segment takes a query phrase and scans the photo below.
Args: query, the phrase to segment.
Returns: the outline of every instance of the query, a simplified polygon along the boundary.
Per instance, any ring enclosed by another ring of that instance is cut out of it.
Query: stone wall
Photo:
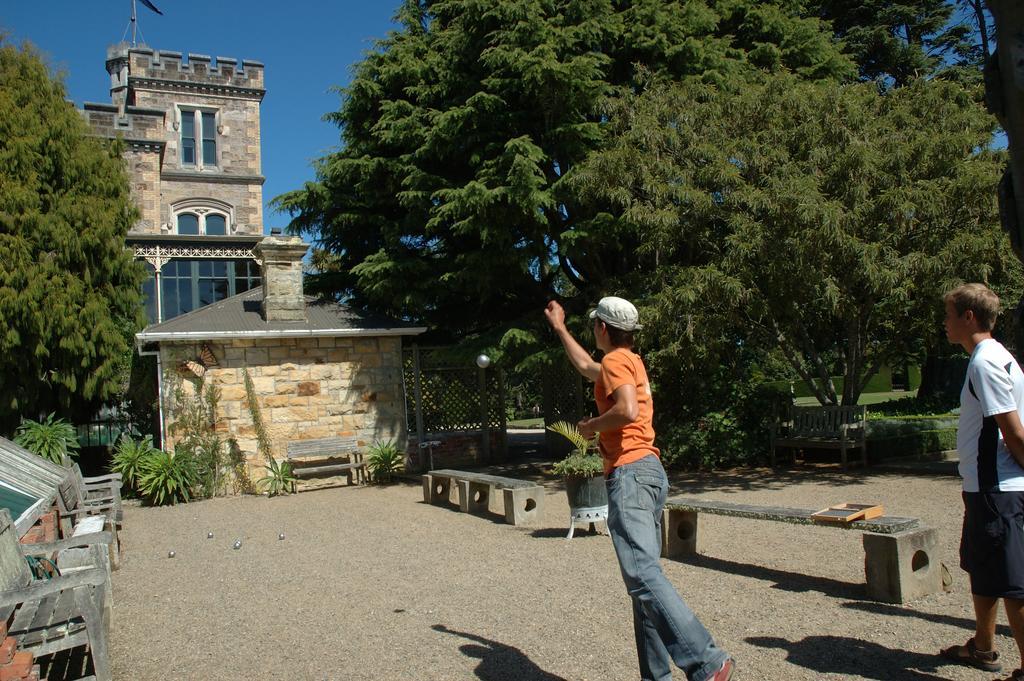
[[[246,398],[244,371],[250,374],[275,459],[285,459],[287,441],[354,435],[365,450],[377,440],[406,441],[400,337],[347,337],[207,342],[219,365],[207,368],[203,381],[220,389],[217,428],[226,440],[234,441],[244,454],[252,480],[262,478],[265,461],[258,451],[255,431]],[[173,373],[189,393],[200,383],[193,373],[178,368],[183,359],[194,360],[200,356],[202,344],[175,344],[161,343],[161,359],[166,373]],[[169,426],[174,421],[170,382],[165,380],[165,414]],[[173,447],[173,427],[168,427],[168,450]]]

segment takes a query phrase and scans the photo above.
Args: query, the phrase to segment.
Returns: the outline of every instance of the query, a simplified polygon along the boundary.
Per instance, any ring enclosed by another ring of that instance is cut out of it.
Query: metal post
[[[503,369],[499,368],[497,371],[499,404],[500,431],[501,435],[500,442],[500,453],[503,460],[508,458],[507,437],[507,428],[505,402],[506,397],[505,390],[505,378]]]
[[[482,455],[483,460],[490,463],[490,439],[488,399],[486,380],[486,369],[478,368],[481,415]]]
[[[423,443],[425,439],[425,432],[423,419],[422,406],[421,369],[420,358],[420,354],[418,345],[413,345],[414,382],[415,417],[416,421],[417,439],[418,443]],[[424,463],[421,459],[420,464],[422,470]]]

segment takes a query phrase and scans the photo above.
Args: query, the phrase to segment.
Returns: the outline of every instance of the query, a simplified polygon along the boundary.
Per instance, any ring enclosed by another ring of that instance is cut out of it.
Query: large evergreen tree
[[[611,279],[636,270],[642,238],[619,230],[593,203],[580,203],[564,182],[576,166],[602,144],[605,117],[600,103],[642,86],[635,76],[638,63],[666,78],[694,78],[733,90],[760,73],[786,69],[809,79],[854,77],[854,68],[834,43],[826,24],[794,15],[795,4],[784,0],[704,0],[686,3],[666,0],[406,0],[396,18],[401,27],[358,64],[351,85],[344,89],[341,109],[328,117],[341,127],[343,148],[317,163],[317,181],[277,199],[277,204],[294,216],[290,229],[314,235],[333,258],[317,259],[332,264],[316,286],[348,298],[354,304],[414,318],[456,336],[490,328],[535,312],[545,299],[571,285],[585,297],[596,295]]]
[[[881,366],[921,355],[923,340],[934,335],[942,292],[959,281],[984,281],[1019,295],[1020,270],[999,227],[994,193],[1003,159],[1002,153],[985,151],[996,125],[972,91],[954,83],[922,80],[881,94],[873,84],[849,85],[802,83],[783,75],[732,94],[697,84],[651,90],[624,103],[624,112],[615,115],[615,143],[591,157],[573,177],[588,195],[617,204],[624,224],[645,237],[644,250],[657,254],[658,266],[634,286],[644,288],[655,346],[693,355],[715,345],[728,355],[755,344],[774,344],[822,403],[855,404],[865,385]],[[831,379],[837,368],[845,380],[840,390]]]
[[[51,410],[66,416],[88,415],[97,405],[122,389],[131,339],[141,320],[141,267],[125,248],[125,236],[136,215],[122,161],[116,149],[92,137],[79,113],[66,101],[64,88],[32,49],[0,44],[0,432],[8,433],[22,416],[34,418]]]

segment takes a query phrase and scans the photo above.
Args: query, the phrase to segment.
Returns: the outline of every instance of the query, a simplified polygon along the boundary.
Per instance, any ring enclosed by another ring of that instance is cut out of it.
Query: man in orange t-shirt
[[[562,343],[571,363],[582,375],[594,383],[599,416],[580,421],[578,427],[585,438],[599,432],[609,503],[608,527],[626,587],[633,604],[634,632],[642,681],[672,681],[671,662],[684,671],[690,681],[729,681],[734,669],[734,662],[715,642],[660,569],[661,519],[669,485],[654,442],[652,393],[643,361],[633,350],[633,333],[640,328],[636,307],[622,298],[604,297],[590,314],[596,345],[606,354],[598,364],[566,329],[564,309],[555,301],[548,303],[544,315]]]

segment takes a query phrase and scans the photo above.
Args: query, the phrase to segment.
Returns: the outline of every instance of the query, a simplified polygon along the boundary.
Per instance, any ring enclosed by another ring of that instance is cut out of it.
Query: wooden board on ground
[[[868,520],[882,516],[884,512],[882,505],[850,503],[843,503],[826,508],[812,514],[811,517],[814,521],[831,523],[838,522],[842,523],[860,520]]]

